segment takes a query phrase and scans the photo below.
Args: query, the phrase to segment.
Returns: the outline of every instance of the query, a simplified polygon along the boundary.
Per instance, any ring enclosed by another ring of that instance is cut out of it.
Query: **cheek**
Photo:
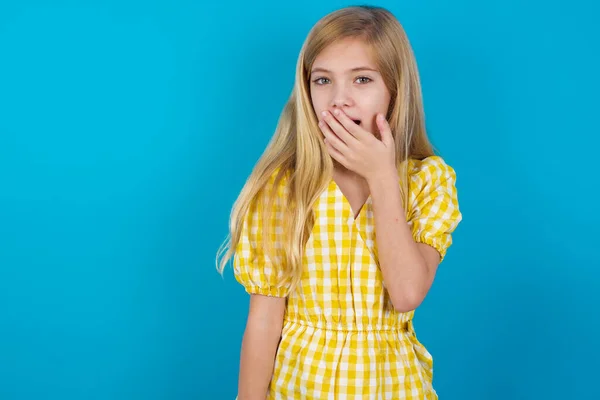
[[[314,111],[318,114],[320,106],[319,103],[319,96],[313,93],[311,93],[311,101]]]
[[[377,112],[384,113],[384,115],[387,111],[390,103],[390,99],[389,95],[385,95],[380,97],[377,106]]]
[[[389,103],[389,96],[385,95],[379,91],[373,91],[375,92],[363,96],[361,103],[363,110],[369,113],[374,115],[378,113],[387,111],[387,107]]]
[[[363,127],[369,131],[369,132],[374,133],[377,131],[377,127],[375,117],[374,115],[373,117],[369,118],[366,125],[366,126]]]
[[[316,95],[311,97],[312,105],[314,111],[316,116],[319,121],[322,117],[321,116],[321,112],[327,110],[327,102],[323,100],[321,96]]]
[[[373,114],[380,113],[386,113],[388,109],[390,102],[390,93],[384,85],[379,86],[375,87],[369,98],[370,109]]]
[[[375,114],[364,123],[362,125],[363,129],[367,130],[369,132],[379,139],[380,139],[379,128],[377,127],[376,118],[376,114]]]

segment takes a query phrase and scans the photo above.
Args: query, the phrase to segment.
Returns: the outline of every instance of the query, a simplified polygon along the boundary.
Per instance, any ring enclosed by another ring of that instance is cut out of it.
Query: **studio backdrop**
[[[0,398],[4,400],[82,400],[232,399],[236,396],[240,348],[249,299],[228,268],[222,278],[216,271],[215,254],[226,236],[231,206],[272,134],[293,85],[296,58],[310,27],[325,14],[352,3],[329,0],[236,2],[168,1],[4,1],[0,6]],[[429,136],[439,153],[456,171],[462,221],[427,299],[416,312],[415,325],[419,339],[434,356],[434,384],[442,400],[573,399],[600,398],[596,380],[600,355],[598,241],[599,237],[598,120],[598,6],[591,0],[554,1],[392,0],[375,3],[392,11],[406,28],[419,64]]]

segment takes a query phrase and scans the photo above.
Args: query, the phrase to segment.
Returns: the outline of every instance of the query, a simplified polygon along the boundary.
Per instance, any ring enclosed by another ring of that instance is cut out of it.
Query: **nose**
[[[353,104],[353,99],[351,89],[345,85],[336,85],[336,86],[332,94],[331,106],[340,108],[352,106]]]

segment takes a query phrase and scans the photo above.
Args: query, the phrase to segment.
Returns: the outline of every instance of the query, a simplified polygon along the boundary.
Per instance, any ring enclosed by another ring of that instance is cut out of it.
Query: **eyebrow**
[[[359,67],[356,67],[349,70],[348,72],[368,71],[377,72],[379,72],[377,70],[369,67],[363,66]],[[324,68],[316,68],[311,71],[311,75],[317,72],[330,73],[331,73],[331,71]]]

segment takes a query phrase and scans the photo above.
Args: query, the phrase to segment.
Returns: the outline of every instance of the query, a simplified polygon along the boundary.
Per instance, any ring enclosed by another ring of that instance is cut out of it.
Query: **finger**
[[[393,134],[392,136],[391,128],[388,122],[383,114],[379,114],[377,117],[377,125],[380,135],[382,141],[386,146],[390,146],[394,143]]]
[[[347,152],[348,148],[344,141],[340,139],[324,121],[320,121],[319,126],[325,137],[330,144],[332,146],[338,151],[343,154]]]
[[[353,136],[359,140],[364,140],[367,136],[367,132],[358,125],[342,110],[337,109],[333,113],[336,120]]]
[[[328,111],[325,111],[321,114],[323,115],[323,119],[334,133],[347,145],[352,145],[357,139],[353,135],[349,133],[343,125]]]
[[[325,143],[327,149],[332,158],[333,158],[346,168],[348,168],[347,161],[343,154],[333,147],[329,141],[329,140],[325,139],[324,143]]]

